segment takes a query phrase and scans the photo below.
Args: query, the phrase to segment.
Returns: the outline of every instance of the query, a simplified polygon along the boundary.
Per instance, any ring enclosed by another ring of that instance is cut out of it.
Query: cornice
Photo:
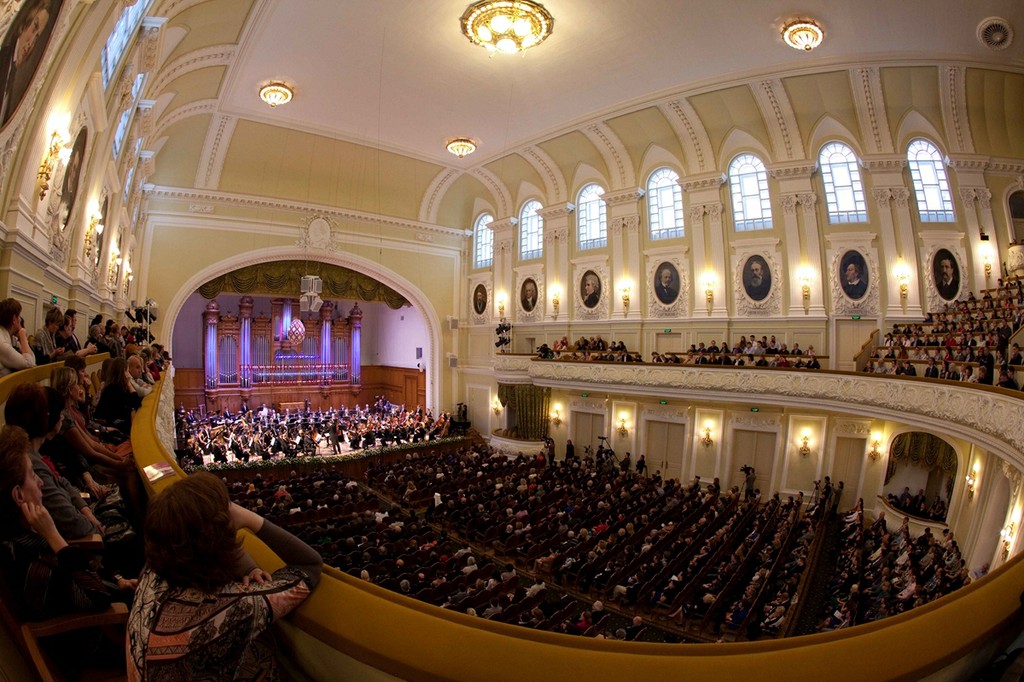
[[[716,189],[726,182],[727,177],[722,171],[714,171],[710,173],[684,177],[680,179],[679,183],[684,191],[690,192],[707,189]]]
[[[901,155],[879,155],[865,156],[861,161],[863,167],[870,171],[900,171],[906,166],[907,162],[906,157]]]
[[[634,204],[645,195],[645,190],[638,188],[629,188],[624,190],[619,190],[607,192],[601,196],[601,200],[608,206],[613,206]]]
[[[767,169],[770,175],[775,179],[796,178],[809,178],[817,169],[817,162],[812,160],[802,160],[791,163],[784,163],[771,165]]]
[[[146,193],[150,197],[179,200],[195,204],[228,205],[263,210],[267,209],[298,212],[306,214],[313,212],[327,215],[337,220],[349,221],[379,225],[386,225],[430,232],[460,238],[467,236],[471,231],[359,211],[336,208],[313,203],[292,201],[213,191],[209,191],[161,186],[154,186]]]

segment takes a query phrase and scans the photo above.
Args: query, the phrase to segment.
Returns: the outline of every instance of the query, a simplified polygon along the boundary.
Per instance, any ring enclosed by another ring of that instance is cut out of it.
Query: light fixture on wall
[[[560,289],[556,286],[552,286],[552,295],[551,300],[553,313],[552,317],[557,318],[559,310],[560,302]]]
[[[496,396],[492,403],[492,409],[495,415],[496,416],[500,415],[502,407],[500,402]]]
[[[717,283],[717,279],[713,271],[706,271],[703,276],[703,282],[708,314],[710,316],[712,313],[714,302],[714,290]]]
[[[801,286],[801,296],[805,314],[809,314],[809,310],[811,291],[812,272],[809,266],[802,266],[798,272],[798,280]]]
[[[973,499],[978,478],[979,470],[978,464],[976,463],[971,471],[968,472],[965,479],[966,485],[966,489],[969,499]]]
[[[552,33],[554,20],[551,14],[540,4],[529,0],[485,0],[469,5],[460,20],[462,31],[471,42],[484,47],[491,53],[499,52],[509,54],[524,50],[540,44]]]
[[[294,93],[294,89],[289,85],[283,82],[276,81],[261,86],[258,91],[260,99],[262,100],[272,108],[288,103],[293,99]]]
[[[89,220],[84,238],[86,254],[91,253],[94,244],[98,243],[98,239],[102,234],[105,227],[102,222],[103,217],[99,210],[98,206],[93,205],[89,212]]]
[[[810,432],[806,428],[803,432],[798,451],[801,456],[806,457],[811,453],[810,442]]]
[[[561,426],[562,420],[560,414],[560,410],[557,405],[554,409],[553,414],[550,419],[552,424],[556,427]]]
[[[498,313],[500,318],[505,318],[505,312],[506,300],[504,294],[500,294],[497,299]]]
[[[1002,556],[1004,560],[1008,557],[1012,545],[1015,538],[1016,522],[1012,521],[999,532],[1000,533],[1002,544]]]
[[[893,273],[898,285],[901,300],[905,303],[909,294],[909,284],[911,275],[909,267],[901,258],[893,268]]]
[[[464,158],[476,151],[477,145],[473,140],[467,137],[455,137],[447,140],[446,144],[446,148],[448,152],[460,159]]]
[[[71,150],[69,146],[70,136],[68,129],[70,125],[70,113],[56,117],[52,127],[48,146],[39,167],[37,174],[40,184],[39,201],[43,200],[50,188],[49,183],[58,160],[65,164],[70,156]]]
[[[809,52],[818,46],[823,40],[823,29],[814,19],[795,19],[787,22],[782,29],[782,36],[785,43],[795,49],[802,51]]]
[[[986,284],[991,277],[993,266],[994,255],[992,246],[987,233],[981,233],[980,238],[981,241],[980,250],[985,274]]]
[[[706,448],[709,448],[713,446],[714,442],[712,436],[712,430],[710,425],[706,425],[704,429],[703,435],[699,442]]]
[[[871,447],[868,454],[872,461],[877,461],[881,455],[880,449],[881,443],[881,436],[878,434],[872,434],[871,439]]]
[[[627,285],[621,288],[621,297],[624,313],[624,317],[628,315],[630,305],[630,301],[631,287]]]
[[[628,436],[628,430],[625,417],[620,417],[620,421],[617,430],[620,437],[624,438]]]

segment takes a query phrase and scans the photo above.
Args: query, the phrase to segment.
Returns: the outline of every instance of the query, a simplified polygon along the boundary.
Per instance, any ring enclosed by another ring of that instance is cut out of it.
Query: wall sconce
[[[629,308],[630,304],[631,287],[627,286],[623,286],[621,290],[621,296],[624,312],[624,316],[628,315]]]
[[[703,277],[704,293],[705,293],[708,315],[710,316],[712,312],[714,303],[714,290],[717,283],[717,279],[714,273],[710,271],[706,271]]]
[[[70,121],[70,112],[65,116],[59,117],[59,121],[51,132],[49,145],[37,172],[37,176],[41,184],[39,197],[42,202],[49,190],[49,182],[58,159],[65,163],[70,156],[71,151],[68,146],[70,139],[68,128]]]
[[[811,453],[810,442],[810,432],[806,428],[803,432],[798,451],[801,456],[806,457]]]
[[[705,448],[709,448],[713,446],[714,442],[712,438],[712,431],[710,426],[706,425],[703,434],[703,436],[700,440],[700,442]]]
[[[801,286],[801,293],[803,306],[806,314],[809,314],[809,309],[811,293],[812,271],[809,266],[803,266],[798,271],[798,280]]]
[[[872,461],[877,461],[881,455],[880,451],[881,437],[879,434],[875,433],[871,435],[871,448],[868,453],[868,454]]]
[[[910,270],[906,263],[900,260],[893,269],[893,273],[898,283],[901,300],[905,302],[908,297],[909,292]]]
[[[554,413],[551,417],[551,423],[556,427],[560,426],[562,422],[560,415],[560,408],[556,406],[554,409]]]
[[[969,499],[973,499],[973,498],[978,477],[979,469],[976,463],[973,468],[966,476],[966,480],[967,492]]]
[[[97,208],[93,208],[90,212],[88,225],[85,236],[85,246],[87,253],[92,250],[94,243],[98,243],[97,238],[102,235],[104,228],[102,221],[102,215]]]
[[[505,306],[506,302],[505,295],[501,294],[497,299],[498,313],[501,318],[505,317]]]
[[[119,249],[116,243],[111,247],[110,261],[108,267],[108,286],[113,288],[116,283],[118,271],[121,261]]]
[[[620,421],[617,429],[619,436],[624,438],[628,436],[628,430],[625,417],[620,417]]]
[[[990,279],[993,267],[993,250],[987,234],[982,234],[980,249],[983,263],[986,282]]]
[[[1012,521],[999,532],[1002,540],[1002,552],[1004,561],[1008,556],[1015,537],[1016,526],[1016,522]]]
[[[551,300],[553,312],[552,318],[557,318],[560,304],[560,289],[556,287],[552,287],[552,296]]]
[[[496,396],[492,404],[492,409],[495,415],[495,416],[499,416],[502,408],[500,402]]]

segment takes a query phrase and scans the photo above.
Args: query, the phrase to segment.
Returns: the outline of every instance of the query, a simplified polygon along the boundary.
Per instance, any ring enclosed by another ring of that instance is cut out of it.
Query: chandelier
[[[272,108],[288,103],[293,98],[294,90],[288,85],[282,82],[273,82],[262,86],[259,90],[259,97]]]
[[[461,159],[473,153],[477,148],[476,144],[472,139],[464,137],[456,137],[449,140],[446,145],[446,149],[455,156]]]
[[[461,18],[462,31],[471,42],[485,47],[490,52],[514,53],[538,45],[552,33],[554,18],[541,4],[528,0],[485,0],[470,5]]]
[[[823,29],[813,20],[801,20],[788,21],[782,28],[782,36],[785,43],[795,49],[808,52],[814,49],[823,41]]]

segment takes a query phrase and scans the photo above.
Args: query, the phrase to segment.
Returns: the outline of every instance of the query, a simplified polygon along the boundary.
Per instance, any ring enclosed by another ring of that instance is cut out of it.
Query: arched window
[[[488,213],[484,213],[479,216],[474,225],[474,267],[479,268],[488,267],[492,265],[493,259],[493,232],[488,228],[494,217]]]
[[[141,21],[150,2],[149,0],[140,0],[123,10],[109,36],[101,53],[101,71],[103,86],[106,89],[112,81],[116,71]]]
[[[682,196],[678,174],[669,168],[661,168],[654,171],[649,178],[646,189],[648,202],[649,226],[649,232],[651,239],[662,239],[680,237],[684,237],[684,227]]]
[[[543,253],[543,219],[537,212],[542,208],[540,203],[534,199],[526,203],[521,210],[519,219],[520,237],[520,259],[524,260],[541,257]]]
[[[867,215],[865,197],[856,155],[851,148],[840,142],[831,142],[823,147],[819,155],[819,165],[821,170],[827,204],[829,223],[842,223],[867,222]]]
[[[736,231],[768,229],[772,229],[772,219],[766,169],[762,161],[752,154],[741,154],[732,161],[729,167],[729,175],[733,206],[733,214]]]
[[[578,239],[578,248],[583,249],[588,249],[604,247],[607,243],[607,228],[606,207],[601,198],[604,192],[602,188],[596,184],[589,184],[582,188],[579,194],[576,206]]]
[[[907,155],[921,222],[954,222],[952,198],[941,152],[926,139],[915,139],[909,144]]]

